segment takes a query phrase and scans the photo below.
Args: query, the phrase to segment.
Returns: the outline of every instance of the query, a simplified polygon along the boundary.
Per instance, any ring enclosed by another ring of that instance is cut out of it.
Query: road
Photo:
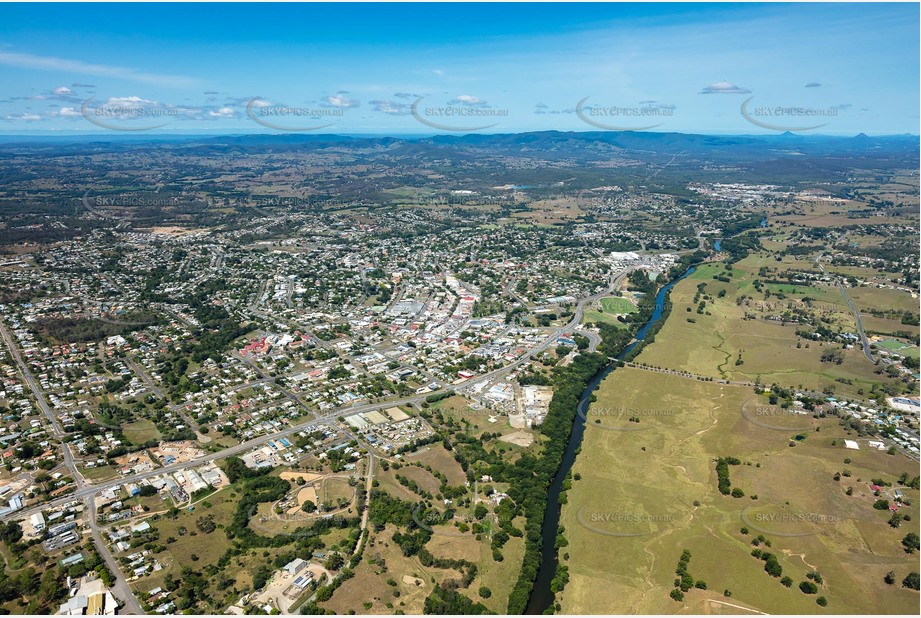
[[[477,385],[486,381],[486,385],[478,391],[481,392],[486,391],[501,379],[516,368],[529,361],[535,356],[547,350],[564,333],[572,331],[581,323],[586,305],[593,303],[610,294],[612,290],[616,289],[633,269],[628,269],[614,277],[604,291],[578,300],[571,320],[564,326],[557,328],[546,338],[544,342],[533,348],[513,362],[501,368],[485,374],[455,390],[462,393],[468,393]]]
[[[65,465],[74,479],[77,493],[91,492],[85,496],[86,522],[90,529],[95,545],[100,556],[106,563],[115,580],[112,591],[116,598],[120,600],[122,609],[138,615],[145,614],[131,591],[121,570],[101,536],[96,520],[95,502],[93,498],[96,488],[88,487],[78,471],[69,447],[65,442],[60,443]],[[40,387],[26,364],[21,357],[17,346],[5,326],[0,322],[0,334],[11,353],[22,375],[32,392],[39,406],[47,418],[57,439],[61,439],[65,434],[55,414],[48,404]],[[63,501],[74,500],[73,493]]]
[[[396,400],[337,408],[316,419],[304,422],[274,433],[260,436],[214,453],[210,453],[186,462],[172,464],[141,473],[134,474],[129,478],[118,478],[83,487],[75,492],[48,502],[5,515],[4,519],[14,516],[18,519],[57,506],[76,500],[81,500],[102,490],[121,485],[128,481],[135,482],[220,460],[228,457],[245,453],[270,441],[290,436],[298,432],[315,428],[324,425],[332,425],[336,423],[336,419],[339,415],[371,411],[387,407],[403,405],[414,405],[424,400],[429,393]],[[434,393],[444,392],[443,390]]]
[[[353,552],[353,556],[360,552],[364,541],[364,532],[367,528],[369,518],[370,506],[370,500],[373,482],[375,463],[375,457],[372,451],[368,448],[369,461],[366,482],[366,498],[364,508],[361,519],[360,529],[362,533]]]
[[[138,614],[143,613],[122,572],[103,539],[96,521],[94,496],[102,490],[123,484],[127,479],[119,478],[87,486],[78,475],[73,459],[67,446],[62,444],[66,465],[73,472],[77,487],[75,492],[61,498],[15,512],[16,519],[76,500],[85,500],[87,513],[86,519],[98,551],[116,578],[113,593],[124,601],[124,609]],[[351,414],[379,409],[384,406],[412,405],[423,401],[428,394],[445,392],[445,388],[426,394],[382,402],[340,407],[314,419],[277,432],[252,439],[214,453],[207,454],[190,461],[165,466],[131,476],[131,481],[135,482],[245,453],[272,440],[276,440],[304,430],[335,423],[335,418],[345,413]],[[581,323],[585,306],[609,294],[630,272],[624,271],[615,277],[604,291],[578,301],[572,318],[568,324],[555,330],[546,340],[510,364],[480,377],[477,381],[490,380],[494,382],[550,347],[560,335],[573,329]],[[15,360],[57,436],[63,437],[63,430],[28,368],[19,355],[18,347],[4,326],[0,323],[0,331]],[[279,389],[304,409],[308,408],[299,398],[276,384]],[[374,455],[370,452],[368,482],[369,490],[373,481]],[[154,393],[158,390],[146,374],[134,367]],[[240,358],[255,367],[264,380],[274,382],[256,365],[248,359]],[[362,517],[362,530],[367,526],[368,512],[367,507]]]
[[[119,608],[119,613],[129,613],[139,615],[145,614],[139,603],[130,588],[121,570],[120,566],[115,559],[104,540],[97,522],[97,513],[93,496],[87,496],[85,500],[85,514],[84,519],[89,527],[99,555],[115,578],[115,582],[111,589],[114,596],[122,601]]]
[[[20,355],[18,346],[5,326],[0,322],[0,333],[16,364],[24,380],[32,392],[39,407],[47,419],[57,440],[62,440],[65,434],[56,415],[47,402],[43,392],[27,365]],[[85,482],[79,473],[68,445],[61,441],[60,445],[64,460],[64,464],[74,479],[76,485],[81,488]]]
[[[440,389],[428,393],[382,402],[338,407],[316,418],[274,433],[260,436],[214,453],[207,454],[188,462],[172,464],[134,475],[130,478],[134,482],[191,467],[195,467],[228,457],[245,453],[272,440],[276,440],[304,430],[334,423],[337,416],[380,409],[385,406],[413,405],[421,402],[429,395],[443,393],[449,389]],[[476,382],[457,389],[460,393],[468,390],[475,384],[487,379],[493,383],[550,347],[562,333],[573,330],[582,320],[585,306],[607,295],[620,284],[631,270],[627,270],[618,274],[604,291],[578,301],[573,317],[567,325],[556,329],[543,342],[508,365],[479,377]],[[118,478],[92,485],[78,487],[77,491],[66,496],[16,512],[16,518],[25,516],[78,499],[83,499],[105,489],[123,484],[127,479]],[[280,387],[281,391],[303,408],[308,408],[298,397]],[[246,363],[253,364],[264,380],[274,382],[270,377],[266,376],[258,366],[248,359],[242,358]]]
[[[185,422],[188,428],[194,431],[199,427],[184,411],[181,406],[169,402],[162,391],[145,370],[133,357],[126,356],[123,360],[130,369],[137,374],[154,396],[167,402],[167,407],[182,418]]]
[[[837,274],[834,281],[841,292],[844,299],[853,313],[855,318],[859,336],[861,340],[864,355],[868,361],[874,364],[878,364],[879,360],[874,358],[871,353],[869,343],[863,328],[861,316],[859,311],[849,297]],[[828,274],[820,261],[821,255],[815,259],[815,263],[824,274]]]

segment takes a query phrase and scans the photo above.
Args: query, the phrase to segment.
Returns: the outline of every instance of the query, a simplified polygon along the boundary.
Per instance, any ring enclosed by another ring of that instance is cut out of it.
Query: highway
[[[868,361],[874,364],[878,364],[879,360],[874,358],[870,351],[870,346],[862,325],[862,321],[860,313],[848,295],[838,276],[835,276],[835,283],[841,292],[844,299],[853,313],[855,318],[859,336],[861,340],[864,355]],[[820,261],[821,255],[815,259],[815,263],[823,273],[828,274]]]
[[[5,514],[7,519],[13,516],[18,519],[46,509],[91,496],[105,489],[121,485],[127,482],[135,482],[193,467],[195,467],[235,455],[239,455],[266,444],[270,441],[290,436],[301,431],[314,429],[324,425],[334,425],[338,416],[376,410],[386,406],[411,405],[421,402],[429,394],[425,394],[396,400],[337,408],[318,418],[295,425],[274,433],[257,437],[214,453],[209,453],[187,462],[171,464],[145,472],[134,474],[129,477],[114,479],[83,487],[68,495],[12,513]]]
[[[243,454],[274,440],[325,425],[333,425],[337,416],[375,410],[387,406],[412,405],[420,403],[429,395],[447,392],[449,387],[423,394],[392,400],[356,405],[341,406],[315,418],[274,433],[257,437],[214,453],[209,453],[188,462],[171,464],[125,478],[113,479],[91,485],[79,485],[75,492],[48,502],[18,511],[14,515],[19,518],[76,500],[83,499],[105,489],[129,482],[134,482],[192,467],[196,467],[231,456]],[[606,290],[578,301],[573,317],[567,324],[554,330],[543,342],[508,365],[481,376],[473,383],[489,380],[494,382],[551,346],[562,333],[570,331],[581,322],[585,306],[609,294],[611,290],[620,284],[630,271],[624,271],[616,276]],[[278,387],[303,409],[307,409],[306,405],[294,394]],[[57,424],[57,419],[45,403],[51,423]],[[9,345],[13,342],[1,325],[0,330]],[[466,384],[456,390],[460,392],[468,390],[474,384]],[[18,358],[17,347],[13,344],[14,358]],[[264,381],[275,382],[271,378],[264,376]],[[42,392],[35,384],[37,394]],[[242,359],[250,364],[249,359]],[[262,376],[261,369],[256,366]]]

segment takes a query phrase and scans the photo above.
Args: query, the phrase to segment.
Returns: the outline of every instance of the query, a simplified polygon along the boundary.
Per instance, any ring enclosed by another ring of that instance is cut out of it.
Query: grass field
[[[915,358],[919,358],[919,350],[918,346],[905,343],[900,341],[892,340],[886,340],[884,341],[880,341],[875,344],[878,348],[888,351],[895,352],[905,356],[909,356]]]
[[[159,439],[161,436],[154,423],[146,419],[142,419],[137,421],[123,425],[122,429],[126,438],[135,444],[142,444],[148,441]]]
[[[582,451],[572,471],[581,476],[569,491],[561,522],[570,545],[560,552],[572,578],[560,597],[564,613],[707,613],[719,602],[729,602],[771,613],[909,613],[917,609],[918,593],[883,583],[884,574],[892,569],[900,579],[917,567],[917,560],[903,552],[899,542],[908,531],[918,532],[918,517],[896,530],[886,524],[890,514],[872,509],[875,498],[866,486],[871,477],[894,481],[901,472],[917,473],[916,463],[865,447],[855,452],[843,448],[844,431],[834,418],[816,420],[809,417],[790,420],[790,431],[765,428],[749,420],[742,407],[765,404],[750,388],[690,380],[652,372],[620,368],[604,381],[589,412]],[[770,540],[784,572],[794,580],[793,588],[786,588],[764,571],[762,562],[750,556],[752,538],[760,533]],[[670,599],[676,565],[683,548],[692,552],[688,572],[707,583],[708,590],[690,590],[682,603]],[[714,458],[721,456],[738,456],[743,465],[730,466],[730,484],[743,490],[746,497],[736,498],[718,493]],[[824,609],[796,586],[814,569],[825,577],[820,593],[830,602]],[[603,411],[627,407],[642,419],[634,431],[610,431],[624,423],[608,418]],[[918,491],[902,489],[913,505],[918,503]],[[834,474],[847,468],[853,476],[834,481]],[[796,434],[806,438],[790,446]],[[853,487],[853,496],[845,496],[847,486]],[[902,511],[916,515],[914,506]],[[749,535],[740,532],[748,524]]]
[[[622,328],[627,326],[624,323],[617,321],[614,315],[600,312],[595,310],[587,309],[583,315],[583,324],[602,323],[612,324],[613,325]]]
[[[111,479],[116,477],[118,474],[117,470],[112,465],[107,465],[103,466],[97,466],[93,468],[81,468],[80,471],[81,475],[86,479],[90,481],[102,481]]]
[[[220,528],[210,533],[199,532],[196,527],[196,522],[200,517],[212,515],[219,525],[230,519],[236,505],[237,499],[231,497],[233,490],[229,488],[219,492],[208,498],[211,508],[199,505],[192,513],[184,508],[174,520],[163,517],[151,518],[150,525],[160,532],[159,542],[166,546],[166,550],[156,555],[157,559],[164,564],[165,569],[131,583],[132,588],[140,594],[140,598],[145,598],[148,591],[162,585],[168,574],[178,578],[182,565],[187,564],[214,564],[232,543]],[[237,577],[238,582],[247,575],[242,571]],[[198,557],[195,561],[190,560],[193,555]],[[176,540],[169,543],[165,542],[171,538]],[[228,599],[228,603],[237,599]],[[131,553],[137,550],[127,550]]]
[[[479,437],[486,432],[506,435],[519,430],[510,425],[508,417],[504,415],[498,415],[494,412],[484,408],[478,410],[471,408],[468,401],[461,396],[456,395],[439,402],[431,407],[433,411],[438,411],[455,420],[464,427],[466,432],[475,437]],[[448,474],[449,482],[456,484],[452,478],[452,474],[462,483],[458,476],[464,473],[450,454],[442,448],[444,455],[439,461],[420,461],[429,464],[434,468],[443,464],[455,471],[450,473],[447,469],[437,468]],[[423,460],[433,455],[426,455],[431,451],[438,452],[438,447],[432,446],[422,450],[410,457],[410,460],[419,456]],[[497,422],[489,423],[489,417],[495,418]],[[503,444],[506,448],[509,444]]]
[[[424,466],[427,465],[433,469],[445,474],[450,485],[463,485],[467,478],[461,466],[447,450],[441,445],[430,445],[407,457],[406,461],[416,462]]]
[[[354,577],[343,583],[330,600],[319,604],[324,609],[332,610],[337,614],[346,614],[350,611],[361,614],[385,614],[400,610],[408,614],[422,614],[424,601],[438,583],[449,577],[460,577],[456,571],[424,567],[416,557],[406,557],[392,538],[396,528],[388,525],[385,530],[373,537],[364,553],[363,560],[356,568]],[[404,581],[405,574],[416,580],[422,580],[418,586],[415,581]],[[391,579],[396,585],[387,584]]]
[[[767,300],[753,287],[760,268],[771,263],[766,257],[750,256],[733,266],[729,283],[714,280],[712,276],[726,272],[721,264],[704,265],[674,287],[670,296],[673,307],[671,314],[654,341],[643,351],[641,361],[651,365],[737,381],[752,381],[758,377],[765,383],[819,391],[831,387],[838,396],[856,397],[860,388],[869,391],[872,384],[888,379],[875,373],[877,368],[866,360],[859,349],[842,350],[840,343],[804,340],[796,334],[796,330],[809,329],[805,325],[764,319],[771,315],[780,315],[789,308],[803,309],[802,297],[814,298],[813,313],[848,332],[856,332],[856,325],[837,288],[829,286],[766,285],[776,291]],[[700,284],[706,284],[704,313],[698,313],[694,299]],[[820,361],[824,351],[841,351],[843,358],[842,364]],[[786,298],[778,300],[776,293],[782,291]],[[747,299],[743,304],[736,301],[741,298]],[[747,314],[754,319],[744,319]]]
[[[607,297],[600,299],[599,304],[605,313],[623,314],[636,312],[636,307],[627,298],[613,296],[615,297]]]

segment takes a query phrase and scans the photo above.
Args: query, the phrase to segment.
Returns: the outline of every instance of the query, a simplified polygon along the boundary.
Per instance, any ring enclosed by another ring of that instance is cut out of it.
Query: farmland
[[[731,602],[769,613],[909,613],[917,604],[917,595],[908,590],[880,585],[888,570],[905,575],[917,562],[903,551],[899,539],[918,528],[917,517],[895,529],[887,525],[888,514],[875,510],[868,479],[881,477],[895,484],[902,473],[918,470],[912,461],[862,446],[860,452],[843,449],[843,438],[851,437],[835,418],[774,421],[770,430],[756,423],[752,405],[769,411],[768,401],[750,388],[718,384],[622,367],[604,381],[591,408],[581,454],[572,472],[580,478],[573,482],[561,522],[570,545],[562,551],[563,563],[569,567],[570,581],[559,600],[565,613],[705,613],[707,600]],[[750,555],[753,540],[762,533],[770,542],[784,572],[797,582],[816,569],[825,577],[821,593],[830,601],[826,608],[817,607],[814,597],[783,586],[764,571],[762,563]],[[708,585],[706,590],[692,589],[680,604],[669,598],[675,565],[683,549],[691,551],[690,572]],[[743,463],[730,467],[731,484],[745,492],[740,499],[718,492],[714,460],[732,455]],[[608,417],[604,411],[626,406],[641,420],[632,427]],[[912,505],[918,504],[918,491],[902,488]],[[844,469],[849,476],[833,480]]]

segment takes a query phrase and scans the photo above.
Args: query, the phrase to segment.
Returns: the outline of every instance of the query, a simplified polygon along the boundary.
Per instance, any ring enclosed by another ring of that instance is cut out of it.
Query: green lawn
[[[122,429],[126,438],[135,444],[142,444],[150,440],[155,440],[161,438],[161,435],[152,421],[143,419],[123,425]]]
[[[636,307],[630,301],[625,298],[619,297],[606,297],[599,300],[600,304],[605,313],[623,314],[636,312]]]

